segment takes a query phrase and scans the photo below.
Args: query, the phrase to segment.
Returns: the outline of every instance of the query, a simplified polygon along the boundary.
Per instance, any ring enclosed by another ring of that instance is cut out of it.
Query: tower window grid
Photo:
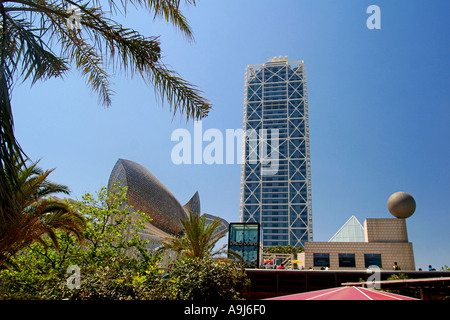
[[[309,124],[306,71],[304,61],[287,62],[287,58],[277,58],[263,64],[248,66],[245,71],[244,106],[244,132],[248,129],[254,129],[257,133],[256,137],[260,143],[262,138],[258,129],[279,129],[279,145],[275,149],[271,145],[271,140],[267,138],[268,154],[279,153],[279,164],[278,173],[274,175],[262,175],[260,161],[250,166],[250,158],[257,152],[250,143],[249,138],[244,135],[242,155],[240,207],[240,222],[260,222],[262,226],[264,246],[271,245],[284,245],[303,246],[305,241],[313,241],[312,218],[311,183]]]

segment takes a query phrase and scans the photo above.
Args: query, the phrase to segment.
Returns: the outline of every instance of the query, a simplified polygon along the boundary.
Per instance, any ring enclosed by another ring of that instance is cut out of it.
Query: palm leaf
[[[72,234],[81,242],[84,238],[84,232],[85,222],[83,217],[79,214],[71,209],[67,204],[48,198],[43,197],[61,192],[68,193],[69,189],[65,186],[48,181],[48,176],[54,170],[49,170],[45,171],[37,167],[37,163],[32,163],[27,166],[16,162],[15,173],[15,178],[16,184],[8,184],[8,192],[14,200],[14,202],[2,203],[2,218],[8,223],[0,224],[0,265],[6,263],[13,255],[26,246],[35,241],[42,242],[42,238],[47,235],[57,248],[58,246],[55,230],[60,230]],[[7,180],[12,181],[11,176]]]
[[[63,57],[70,61],[75,63],[76,68],[88,77],[88,83],[94,91],[98,92],[100,102],[108,107],[111,103],[111,96],[113,92],[110,87],[110,76],[106,69],[110,64],[113,70],[121,70],[133,75],[138,74],[148,83],[154,86],[155,92],[161,99],[162,104],[167,101],[174,116],[178,113],[183,114],[189,119],[200,119],[207,116],[208,112],[211,108],[211,104],[202,97],[202,92],[193,85],[183,79],[174,71],[166,67],[161,61],[161,52],[158,37],[146,37],[131,29],[124,27],[106,16],[98,1],[92,2],[98,7],[88,6],[93,3],[67,0],[65,3],[78,6],[81,12],[81,30],[76,31],[68,30],[66,26],[66,20],[70,15],[64,6],[65,2],[41,0],[37,1],[25,0],[10,0],[11,3],[20,4],[21,7],[13,6],[7,8],[8,12],[15,10],[28,15],[41,14],[41,24],[38,29],[47,36],[50,43],[54,41],[61,46]],[[154,18],[159,17],[164,19],[182,31],[189,39],[193,38],[192,32],[186,19],[180,11],[180,0],[139,0],[117,1],[109,0],[109,6],[114,9],[120,6],[125,10],[128,3],[139,6],[154,12]],[[186,5],[195,5],[195,1],[187,0]],[[27,36],[32,39],[31,35],[22,32],[23,37]],[[39,75],[39,67],[34,74]],[[63,58],[59,63],[63,65]],[[31,49],[36,47],[28,45]],[[25,78],[29,77],[26,72]]]
[[[224,248],[221,248],[215,252],[212,252],[218,240],[222,238],[224,235],[214,237],[214,232],[220,224],[220,220],[217,218],[208,224],[206,220],[206,215],[190,214],[186,220],[181,220],[182,226],[183,224],[184,233],[182,237],[177,237],[175,236],[165,240],[162,247],[161,246],[160,251],[167,250],[171,250],[181,254],[182,255],[193,258],[193,257],[204,258],[222,253]]]

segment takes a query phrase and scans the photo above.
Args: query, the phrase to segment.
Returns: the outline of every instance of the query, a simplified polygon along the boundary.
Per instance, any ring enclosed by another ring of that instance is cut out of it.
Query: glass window
[[[254,246],[243,246],[243,257],[247,264],[247,267],[251,267],[255,268],[259,266],[257,266],[258,250],[258,247]]]
[[[339,257],[339,267],[356,267],[355,258],[355,254],[341,254],[340,252]]]
[[[258,245],[257,240],[258,242],[258,237],[259,225],[247,225],[245,229],[246,229],[244,237],[244,241],[246,245],[256,246]]]
[[[246,263],[246,267],[257,267],[259,262],[259,251],[260,247],[259,242],[259,234],[260,228],[258,223],[232,223],[229,227],[229,238],[228,242],[229,250],[237,253],[243,258]],[[237,259],[233,255],[229,255],[228,258]]]
[[[242,225],[231,225],[230,230],[230,236],[231,244],[241,244],[244,239],[244,226]]]
[[[382,265],[381,254],[364,254],[365,266],[367,268],[372,265],[375,265],[379,267],[380,268],[382,268]]]
[[[330,265],[329,253],[314,253],[313,256],[314,263],[314,267],[329,267]]]
[[[229,250],[237,253],[241,255],[242,255],[243,251],[243,246],[230,245],[229,248]]]

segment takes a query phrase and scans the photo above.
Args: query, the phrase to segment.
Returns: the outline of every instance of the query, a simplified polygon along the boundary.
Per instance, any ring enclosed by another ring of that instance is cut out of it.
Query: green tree
[[[139,232],[143,229],[146,222],[150,222],[151,218],[146,214],[134,210],[133,207],[127,204],[128,199],[126,193],[128,187],[121,187],[120,184],[114,183],[110,190],[103,186],[96,195],[88,193],[82,196],[82,201],[73,202],[71,207],[79,212],[86,217],[87,223],[87,227],[85,233],[86,244],[83,249],[91,262],[102,264],[103,260],[119,253],[132,254],[143,251],[147,242],[139,236]]]
[[[109,192],[105,186],[95,195],[88,193],[83,196],[81,201],[66,201],[66,205],[86,218],[86,227],[84,231],[85,242],[79,243],[73,235],[62,232],[57,232],[59,247],[57,248],[49,238],[44,238],[42,242],[36,243],[24,249],[14,257],[14,262],[18,269],[3,270],[0,274],[1,288],[2,299],[11,299],[148,299],[158,283],[160,271],[158,267],[158,260],[156,256],[151,256],[146,249],[147,242],[139,237],[140,231],[144,228],[144,224],[150,221],[148,215],[135,211],[127,204],[126,187],[122,188],[116,185],[113,192]],[[79,266],[81,274],[79,289],[70,289],[67,285],[67,270],[70,265]]]
[[[172,250],[184,256],[194,258],[204,258],[213,256],[218,254],[223,253],[224,247],[223,247],[218,250],[214,251],[215,245],[224,235],[215,235],[214,233],[219,225],[220,223],[219,218],[215,218],[209,225],[206,220],[206,215],[190,214],[186,220],[181,220],[184,229],[184,233],[182,237],[172,237],[166,240],[160,250]]]
[[[14,159],[18,153],[22,160],[23,152],[14,135],[11,99],[13,85],[18,81],[30,80],[32,84],[40,80],[62,77],[74,66],[86,79],[87,83],[99,96],[100,103],[108,107],[112,100],[111,75],[120,71],[139,76],[154,87],[156,93],[160,95],[162,102],[167,101],[173,114],[180,113],[186,115],[187,119],[200,119],[206,116],[211,107],[210,103],[203,98],[198,88],[186,81],[162,62],[160,42],[158,36],[145,36],[130,28],[125,27],[111,18],[120,13],[126,13],[127,5],[133,5],[153,14],[155,18],[162,18],[173,25],[189,39],[193,38],[191,29],[180,9],[181,0],[110,0],[104,5],[100,1],[74,0],[49,1],[45,0],[0,0],[0,174],[0,195],[4,198],[11,197],[6,192],[6,186],[11,183],[4,177],[14,172]],[[185,5],[195,5],[195,0],[184,0]],[[73,26],[72,21],[80,23]]]
[[[295,254],[299,253],[304,252],[304,248],[302,247],[295,247],[291,245],[283,246],[279,245],[277,246],[276,246],[264,248],[264,250],[266,253],[270,253],[289,254]]]
[[[47,197],[57,193],[69,194],[69,190],[66,186],[50,182],[47,178],[53,170],[44,171],[37,166],[37,162],[26,166],[17,159],[12,175],[6,177],[8,183],[4,192],[10,196],[0,198],[0,267],[8,263],[13,255],[25,247],[36,241],[43,243],[43,236],[48,236],[54,246],[58,249],[58,241],[55,231],[59,229],[72,234],[79,240],[83,240],[84,236],[83,230],[85,225],[82,215],[71,209],[68,205]]]

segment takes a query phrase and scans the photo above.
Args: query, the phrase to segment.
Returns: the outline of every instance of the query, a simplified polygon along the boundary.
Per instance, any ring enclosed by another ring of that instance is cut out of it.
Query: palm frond
[[[14,36],[9,26],[6,13],[2,11],[1,18],[1,34],[0,43],[1,47],[0,56],[0,203],[14,205],[14,198],[7,192],[11,183],[16,184],[16,179],[10,180],[7,177],[14,177],[16,160],[23,161],[23,152],[14,135],[14,124],[12,112],[10,95],[13,83],[13,76],[15,67],[10,58],[15,54]],[[3,210],[3,204],[0,208],[0,223],[5,223],[7,222],[2,214]],[[0,10],[3,6],[3,3],[0,3]]]
[[[68,0],[67,3],[78,6],[81,12],[81,30],[76,31],[68,30],[65,23],[69,15],[62,3],[58,2],[21,0],[12,0],[30,8],[41,14],[45,17],[39,29],[45,29],[50,41],[54,40],[61,45],[63,56],[67,57],[84,75],[88,75],[88,83],[99,95],[100,101],[108,107],[111,103],[111,96],[113,92],[110,88],[110,77],[106,70],[107,66],[111,65],[112,69],[123,71],[132,75],[139,75],[148,83],[153,86],[162,103],[167,101],[174,116],[178,113],[183,114],[189,119],[199,119],[206,117],[212,105],[202,97],[202,92],[196,87],[180,77],[175,71],[171,70],[161,62],[161,53],[159,39],[154,36],[146,37],[131,29],[124,27],[106,16],[100,5],[93,7],[79,1]],[[189,39],[193,36],[186,19],[180,12],[180,0],[133,0],[117,2],[110,0],[110,7],[116,7],[121,4],[125,7],[128,2],[148,9],[154,12],[155,17],[161,17],[178,27]],[[189,5],[195,5],[195,1],[184,1]]]
[[[81,242],[84,238],[85,220],[79,213],[74,211],[68,204],[44,197],[58,192],[68,193],[69,189],[65,186],[53,183],[47,180],[48,176],[54,170],[49,170],[45,171],[37,167],[37,163],[32,163],[28,166],[16,161],[16,166],[14,171],[16,184],[9,183],[8,188],[8,192],[14,200],[14,202],[0,204],[2,211],[0,212],[2,220],[8,222],[0,224],[0,266],[7,261],[19,250],[35,241],[42,241],[42,237],[48,236],[57,248],[57,239],[55,231],[60,230],[72,234]],[[8,181],[12,181],[12,177],[8,177]]]
[[[160,251],[167,250],[172,250],[184,256],[193,258],[194,257],[203,258],[216,255],[222,253],[224,248],[221,248],[215,252],[213,250],[218,240],[225,235],[214,236],[214,232],[221,221],[217,218],[211,223],[207,223],[205,214],[201,216],[197,214],[190,214],[188,218],[180,221],[183,225],[184,233],[182,237],[177,237],[175,236],[165,240],[162,247],[161,246]]]
[[[32,85],[41,79],[46,79],[54,77],[60,77],[65,71],[70,70],[64,59],[56,56],[51,50],[42,40],[41,36],[32,31],[34,29],[31,23],[22,19],[14,19],[8,15],[6,15],[12,30],[11,31],[15,36],[14,43],[16,47],[14,51],[15,53],[12,63],[16,69],[20,62],[21,70],[21,75],[24,81],[31,76]]]
[[[191,40],[193,39],[193,34],[191,29],[185,16],[181,13],[180,8],[180,0],[169,0],[171,1],[163,0],[134,0],[138,3],[154,12],[154,17],[161,17],[165,19],[165,21],[169,22],[183,32],[186,37]],[[191,4],[195,5],[195,1],[186,1],[185,0],[186,4]]]

